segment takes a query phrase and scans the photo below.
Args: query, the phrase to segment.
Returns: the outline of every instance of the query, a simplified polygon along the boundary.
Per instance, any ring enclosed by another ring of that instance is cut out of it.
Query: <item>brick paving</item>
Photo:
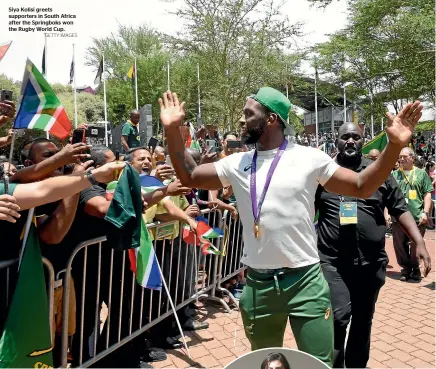
[[[373,327],[370,359],[368,363],[368,368],[435,368],[435,273],[436,268],[435,253],[434,231],[427,231],[426,237],[426,244],[432,259],[433,267],[431,274],[420,283],[407,283],[398,281],[400,269],[396,262],[391,238],[387,239],[386,247],[390,261],[387,272],[386,283],[380,293],[373,322]],[[185,354],[184,350],[168,350],[168,360],[152,364],[154,368],[222,368],[238,357],[250,351],[249,343],[244,334],[241,318],[237,310],[228,315],[221,307],[206,302],[199,311],[198,320],[210,322],[209,329],[196,332],[188,332],[186,338],[190,349],[192,360]],[[296,349],[296,344],[289,326],[285,334],[284,346]]]

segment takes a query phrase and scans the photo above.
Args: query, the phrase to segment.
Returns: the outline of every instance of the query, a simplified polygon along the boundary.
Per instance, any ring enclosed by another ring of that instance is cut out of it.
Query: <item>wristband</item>
[[[95,179],[95,178],[92,173],[93,172],[89,171],[87,173],[86,171],[86,176],[89,181],[92,185],[98,185],[98,183]]]

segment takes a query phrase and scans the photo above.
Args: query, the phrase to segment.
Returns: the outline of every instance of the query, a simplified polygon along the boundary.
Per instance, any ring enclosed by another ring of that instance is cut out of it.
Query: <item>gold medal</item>
[[[259,225],[256,221],[254,224],[254,235],[256,239],[259,238]]]

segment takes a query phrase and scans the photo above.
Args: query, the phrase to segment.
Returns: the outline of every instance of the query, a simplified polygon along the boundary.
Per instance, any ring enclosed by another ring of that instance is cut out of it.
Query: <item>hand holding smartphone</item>
[[[80,143],[84,143],[85,141],[85,129],[76,129],[73,131],[72,140],[72,144]]]

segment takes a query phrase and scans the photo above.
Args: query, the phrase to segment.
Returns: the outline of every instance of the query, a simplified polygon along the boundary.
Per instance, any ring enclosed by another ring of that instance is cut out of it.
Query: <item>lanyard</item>
[[[409,185],[413,188],[413,185],[416,178],[415,169],[415,167],[412,167],[414,168],[410,171],[409,176],[406,176],[403,169],[401,172],[403,176]],[[409,177],[412,181],[411,183],[409,179]]]
[[[269,169],[264,187],[258,203],[257,205],[256,174],[257,149],[253,156],[251,169],[250,188],[250,192],[252,205],[252,209],[254,220],[254,229],[255,237],[258,238],[260,212],[274,172],[287,146],[288,142],[286,139],[284,139],[277,152]]]

